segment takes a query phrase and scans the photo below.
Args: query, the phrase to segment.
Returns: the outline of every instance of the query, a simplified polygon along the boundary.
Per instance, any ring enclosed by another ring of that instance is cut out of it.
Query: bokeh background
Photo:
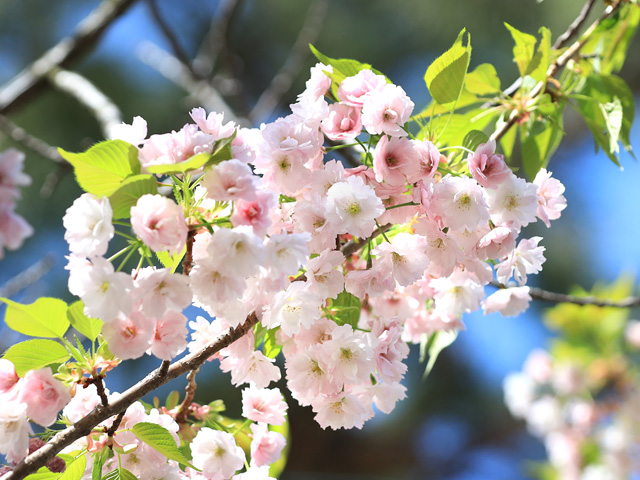
[[[584,0],[399,0],[223,0],[159,0],[155,4],[186,54],[193,58],[210,40],[217,49],[212,85],[241,117],[251,117],[254,125],[282,116],[303,87],[313,61],[305,48],[291,49],[310,40],[327,56],[353,58],[370,63],[406,90],[420,110],[430,99],[422,77],[429,63],[450,46],[463,26],[470,32],[473,49],[470,68],[488,61],[496,66],[504,87],[517,78],[517,69],[511,58],[512,39],[502,22],[534,35],[541,25],[549,27],[556,38],[579,13]],[[519,318],[473,315],[464,318],[467,330],[441,355],[431,376],[424,382],[417,350],[412,350],[406,382],[408,396],[389,417],[380,414],[360,431],[324,431],[313,421],[311,409],[301,409],[290,402],[291,448],[283,480],[364,479],[516,480],[530,477],[529,462],[544,458],[544,447],[511,418],[503,404],[501,384],[505,374],[519,369],[532,348],[544,348],[552,334],[540,322],[545,305],[537,304]],[[624,272],[636,276],[640,263],[639,164],[626,153],[621,156],[622,171],[601,154],[597,154],[585,125],[569,108],[565,122],[566,138],[548,166],[565,185],[569,207],[549,231],[539,221],[526,233],[543,236],[547,259],[543,273],[532,281],[543,288],[566,293],[573,284],[589,288],[597,281],[611,282]],[[147,119],[150,134],[177,130],[189,121],[188,112],[203,103],[192,87],[175,83],[181,71],[162,53],[174,51],[152,15],[149,2],[140,0],[118,18],[86,56],[72,66],[115,102],[127,123],[137,114]],[[31,187],[25,189],[18,210],[37,231],[18,252],[6,252],[0,263],[0,294],[18,274],[46,258],[48,273],[12,295],[14,300],[28,304],[40,296],[56,296],[70,301],[64,255],[68,253],[60,220],[79,193],[71,169],[27,150],[26,171],[34,179]],[[92,0],[0,0],[0,86],[8,81],[71,31],[99,2]],[[8,118],[32,134],[69,151],[81,151],[104,137],[97,122],[89,111],[66,94],[50,88],[9,113]],[[229,385],[229,380],[213,363],[200,370],[196,401],[225,400],[231,414],[239,414],[240,393]],[[127,364],[106,380],[111,391],[122,391],[158,363],[149,358]],[[637,94],[640,88],[640,42],[635,39],[621,75]],[[285,64],[284,92],[271,103],[259,99]],[[0,332],[0,351],[21,339],[4,325]],[[186,382],[182,379],[156,393],[163,400],[171,389],[183,389]],[[233,12],[225,32],[218,19],[224,10]],[[631,143],[640,149],[640,127],[634,126]],[[17,145],[0,133],[0,149]]]

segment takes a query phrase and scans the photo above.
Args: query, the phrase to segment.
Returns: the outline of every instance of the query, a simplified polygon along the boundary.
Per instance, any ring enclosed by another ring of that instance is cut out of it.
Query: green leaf
[[[545,27],[541,27],[539,31],[541,35],[541,39],[536,52],[535,56],[527,70],[527,74],[528,74],[537,81],[541,81],[546,83],[547,77],[547,71],[551,62],[551,33],[549,29]]]
[[[0,300],[8,305],[5,317],[5,323],[12,329],[27,336],[53,338],[61,338],[65,333],[69,326],[69,321],[67,318],[67,304],[63,301],[59,299],[47,297],[43,297],[28,305],[20,304],[4,298],[0,298]]]
[[[137,477],[133,473],[128,470],[124,468],[119,468],[107,473],[101,480],[137,480]]]
[[[504,24],[510,32],[514,40],[515,44],[513,50],[514,60],[518,67],[521,77],[523,77],[533,71],[534,71],[537,66],[533,61],[536,41],[535,37],[520,31],[505,22]]]
[[[623,109],[620,100],[615,96],[613,102],[598,105],[603,115],[608,135],[609,135],[609,153],[617,155],[619,154],[619,147],[618,143],[622,126],[623,118]]]
[[[468,34],[467,37],[467,46],[462,45],[465,29],[463,29],[458,36],[452,47],[434,61],[428,68],[424,77],[426,85],[434,100],[440,104],[449,104],[457,101],[461,94],[463,87],[470,59],[471,46]]]
[[[211,159],[212,155],[208,152],[204,152],[193,156],[188,159],[178,163],[168,164],[159,164],[146,167],[147,171],[153,174],[163,175],[174,174],[183,174],[201,168]]]
[[[636,5],[627,4],[621,7],[616,15],[601,22],[585,44],[581,52],[588,55],[595,55],[593,61],[598,72],[605,75],[620,71],[624,64],[632,39],[635,34],[640,23],[640,8]]]
[[[276,337],[276,329],[270,329],[265,332],[263,348],[263,354],[267,357],[272,359],[276,358],[282,349],[282,345],[278,344]]]
[[[423,380],[429,375],[439,355],[443,350],[454,342],[457,337],[458,333],[457,331],[452,332],[440,331],[435,333],[430,337],[427,348],[429,358],[423,376]]]
[[[520,127],[521,139],[521,149],[523,165],[526,174],[532,181],[540,169],[546,167],[550,158],[559,145],[564,134],[563,127],[563,111],[562,106],[558,104],[554,104],[558,109],[554,115],[542,120],[536,120],[529,124],[525,124]]]
[[[135,205],[140,197],[146,194],[157,194],[158,191],[156,179],[151,175],[145,174],[143,175],[134,175],[123,180],[118,189],[108,198],[112,208],[114,219],[126,218],[130,217],[130,208]]]
[[[67,464],[66,470],[62,474],[59,478],[59,480],[79,480],[82,478],[86,468],[86,454],[82,454],[74,460]]]
[[[61,474],[52,472],[45,467],[41,467],[36,473],[31,474],[27,476],[24,480],[49,480],[58,479]]]
[[[100,333],[104,322],[100,319],[87,317],[84,313],[84,305],[82,301],[78,300],[69,306],[67,312],[67,317],[70,322],[72,327],[79,331],[83,335],[92,341],[95,341]]]
[[[186,244],[181,251],[176,253],[172,255],[167,251],[155,252],[157,258],[158,258],[165,268],[169,269],[173,274],[181,263],[184,256],[186,252]]]
[[[501,83],[494,66],[488,63],[484,63],[475,68],[473,71],[468,73],[465,79],[465,87],[467,91],[473,94],[480,95],[498,94],[501,90]]]
[[[11,361],[15,366],[18,376],[22,377],[27,371],[40,369],[52,364],[60,364],[68,360],[70,356],[68,351],[59,343],[53,340],[41,339],[32,339],[11,346],[4,354],[3,358]]]
[[[172,391],[167,397],[165,403],[165,405],[167,409],[171,410],[179,404],[180,400],[180,395],[178,391]]]
[[[331,301],[331,309],[337,311],[336,315],[336,319],[344,324],[350,324],[353,328],[357,327],[359,321],[361,310],[361,302],[359,298],[350,293],[343,290],[336,299]]]
[[[131,429],[134,434],[141,440],[148,445],[171,460],[176,461],[181,464],[200,471],[190,464],[178,448],[173,438],[167,429],[159,425],[147,422],[141,422],[134,425]]]
[[[118,189],[122,181],[129,176],[140,174],[140,163],[138,159],[138,149],[134,146],[120,140],[109,140],[96,144],[83,153],[70,153],[58,147],[58,153],[73,165],[76,179],[82,189],[99,197],[111,195]]]
[[[467,133],[461,145],[475,152],[479,145],[487,143],[489,140],[489,136],[482,131],[478,130],[472,130]]]
[[[94,454],[93,459],[94,457],[92,472],[92,480],[102,480],[102,471],[104,463],[108,460],[110,454],[114,451],[108,448],[105,448],[100,451]]]

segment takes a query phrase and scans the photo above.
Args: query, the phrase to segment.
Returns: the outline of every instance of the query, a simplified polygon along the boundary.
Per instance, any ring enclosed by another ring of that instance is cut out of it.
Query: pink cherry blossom
[[[17,214],[10,208],[0,205],[0,259],[4,258],[4,248],[11,250],[16,250],[21,247],[25,239],[33,234],[34,230],[23,217]]]
[[[344,181],[333,185],[327,192],[327,218],[336,225],[339,232],[344,233],[348,232],[359,237],[366,237],[371,234],[375,226],[375,219],[384,213],[384,207],[372,188],[364,184],[363,180],[359,177],[351,176]]]
[[[191,444],[191,448],[193,459],[192,461],[194,466],[202,470],[203,475],[209,480],[227,480],[238,470],[242,469],[246,457],[244,451],[236,443],[232,434],[204,427],[196,435]]]
[[[3,402],[3,406],[0,410],[0,453],[5,455],[7,462],[17,463],[24,459],[28,453],[29,449],[29,434],[33,433],[27,418],[27,404],[16,401]]]
[[[372,92],[383,88],[387,83],[384,75],[379,75],[368,69],[363,69],[355,75],[344,79],[340,84],[337,93],[337,97],[343,102],[348,105],[361,108],[368,95]]]
[[[131,207],[131,223],[133,231],[148,246],[155,251],[168,251],[173,254],[181,250],[185,246],[188,230],[182,208],[170,199],[159,195],[146,194],[139,198],[135,206]]]
[[[382,136],[373,153],[373,166],[375,173],[375,177],[378,182],[383,182],[393,185],[404,185],[407,180],[407,175],[411,169],[415,169],[418,163],[418,155],[415,149],[412,141],[405,138],[390,138],[385,135]]]
[[[487,199],[492,221],[496,224],[509,223],[518,229],[536,220],[536,210],[538,206],[538,198],[536,192],[536,186],[510,173],[495,189],[486,190]]]
[[[410,165],[410,168],[406,171],[408,183],[412,183],[434,177],[440,163],[441,155],[440,153],[433,143],[427,140],[420,141],[416,140],[411,140],[417,159],[417,165]]]
[[[381,89],[372,91],[366,98],[363,105],[362,114],[362,124],[370,134],[380,134],[384,133],[391,136],[406,136],[407,132],[402,128],[408,121],[414,108],[414,104],[409,98],[401,87],[393,84],[386,84]]]
[[[139,116],[134,116],[131,124],[122,123],[111,127],[109,134],[109,138],[122,140],[136,146],[140,145],[144,143],[147,135],[147,124],[146,120]]]
[[[134,282],[136,299],[141,303],[142,309],[147,316],[158,318],[162,317],[169,310],[179,312],[190,305],[192,300],[193,295],[189,285],[189,279],[186,275],[174,274],[168,269],[157,269],[154,267],[146,267],[139,270]]]
[[[536,215],[544,222],[547,227],[550,227],[550,220],[558,219],[567,205],[565,197],[562,195],[565,190],[564,185],[558,180],[550,177],[552,174],[545,169],[541,169],[536,176],[533,182],[537,187],[538,206]]]
[[[187,345],[186,335],[189,333],[186,327],[187,319],[183,314],[173,311],[168,311],[164,316],[156,321],[153,335],[151,338],[151,345],[147,352],[163,360],[170,360],[184,351]]]
[[[277,204],[277,196],[271,191],[262,189],[257,191],[253,200],[239,199],[235,201],[233,214],[231,215],[230,220],[234,227],[245,225],[252,226],[255,234],[263,237],[271,225],[272,221],[269,215],[271,211]]]
[[[382,261],[387,263],[388,267],[392,270],[395,280],[402,286],[408,286],[412,284],[423,276],[430,262],[426,254],[427,246],[427,239],[421,235],[402,232],[392,238],[391,243],[382,242],[373,252],[381,256]]]
[[[489,213],[487,203],[484,197],[483,190],[474,180],[467,177],[458,177],[448,176],[434,186],[434,197],[439,215],[442,216],[445,226],[455,230],[475,230],[478,226],[489,221]]]
[[[517,282],[521,285],[527,284],[527,274],[536,274],[542,270],[542,265],[545,260],[543,253],[546,247],[538,246],[543,237],[533,237],[529,239],[524,239],[520,241],[516,249],[501,263],[497,265],[496,270],[497,278],[499,282],[506,284],[513,274]]]
[[[51,426],[56,420],[58,412],[71,400],[71,396],[67,388],[58,380],[54,378],[50,367],[46,367],[38,370],[31,370],[27,372],[21,385],[17,400],[27,404],[26,414],[34,422],[44,426]]]
[[[203,133],[211,135],[216,139],[228,138],[233,135],[235,128],[234,122],[223,123],[224,113],[210,112],[207,116],[205,110],[200,107],[192,109],[190,113],[191,117]]]
[[[137,310],[126,316],[122,315],[117,317],[103,326],[102,333],[108,342],[110,350],[114,355],[123,360],[139,358],[149,349],[151,340],[154,334],[154,321]]]
[[[184,126],[181,130],[161,135],[153,135],[145,141],[144,146],[140,149],[138,157],[143,168],[154,165],[179,163],[197,154],[202,153],[211,152],[216,139],[214,136],[199,131],[197,125],[189,124]]]
[[[107,252],[108,244],[114,234],[114,228],[112,222],[113,211],[107,197],[98,198],[90,193],[85,193],[74,201],[71,207],[67,209],[62,221],[66,230],[64,238],[69,244],[70,250],[73,254],[86,257],[101,256]]]
[[[484,300],[483,306],[485,314],[499,312],[504,316],[516,316],[528,309],[531,299],[529,292],[529,287],[525,286],[505,289],[500,289]]]
[[[242,415],[251,420],[257,422],[262,422],[273,425],[282,425],[286,419],[287,405],[282,396],[279,389],[260,389],[253,387],[249,387],[242,390]]]
[[[279,459],[286,444],[286,439],[282,434],[273,431],[269,431],[267,424],[251,424],[251,429],[253,438],[251,444],[251,462],[258,467],[268,465],[275,462]]]
[[[343,104],[333,104],[329,106],[329,114],[322,120],[321,127],[323,132],[330,140],[348,140],[353,139],[361,133],[362,127],[359,109]]]
[[[241,199],[247,201],[253,201],[256,197],[256,189],[259,182],[259,178],[253,174],[249,166],[237,159],[233,159],[224,161],[206,171],[201,181],[201,185],[206,188],[208,198],[223,201],[232,201]]]
[[[318,397],[313,404],[313,411],[317,413],[315,418],[319,425],[324,429],[329,427],[335,430],[342,428],[349,429],[354,427],[361,429],[365,421],[369,419],[373,414],[371,410],[365,406],[361,400],[355,395],[345,392],[334,394],[334,395]]]
[[[16,372],[14,364],[10,361],[6,359],[0,359],[0,394],[5,394],[11,390],[19,382],[19,378]]]
[[[497,188],[501,183],[509,177],[511,171],[506,164],[503,156],[495,153],[496,144],[494,139],[486,143],[478,146],[475,152],[467,157],[467,163],[469,171],[475,180],[481,185],[486,188],[493,189]]]

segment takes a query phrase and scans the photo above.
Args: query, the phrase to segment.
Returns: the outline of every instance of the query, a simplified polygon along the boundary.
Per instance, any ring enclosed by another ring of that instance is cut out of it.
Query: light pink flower
[[[258,388],[266,388],[271,382],[278,381],[281,377],[281,373],[279,368],[274,364],[275,360],[265,356],[261,351],[257,350],[247,356],[237,357],[229,356],[223,359],[220,364],[221,370],[225,372],[231,372],[231,382],[235,385],[240,385],[246,383],[252,383]]]
[[[321,127],[324,134],[329,138],[333,140],[344,140],[353,139],[361,133],[362,127],[359,109],[343,104],[331,104],[329,108],[328,116],[322,120]]]
[[[427,246],[427,239],[421,235],[402,232],[392,238],[391,243],[384,242],[374,249],[372,253],[381,255],[381,261],[386,262],[387,268],[390,268],[397,283],[402,286],[408,286],[413,284],[423,276],[430,262],[426,254]]]
[[[14,364],[10,361],[5,359],[0,359],[0,394],[5,394],[11,390],[19,382],[19,378],[16,372]]]
[[[566,189],[563,184],[558,180],[550,177],[552,174],[545,169],[541,169],[536,176],[533,182],[537,187],[538,205],[537,212],[537,216],[544,222],[547,227],[550,227],[550,220],[558,219],[567,205],[566,198],[562,195]]]
[[[410,166],[406,173],[409,183],[414,183],[420,180],[424,180],[428,178],[432,178],[435,174],[440,163],[441,155],[440,153],[433,143],[427,140],[420,141],[416,140],[411,140],[417,159],[417,164]]]
[[[333,329],[331,339],[323,343],[320,347],[328,360],[334,380],[340,383],[365,383],[376,369],[370,335],[359,332],[354,332],[351,325],[346,324]]]
[[[201,181],[201,185],[205,187],[207,191],[207,197],[213,199],[223,201],[232,201],[241,199],[247,201],[251,201],[255,200],[256,194],[256,189],[259,182],[259,178],[253,174],[249,166],[237,159],[233,159],[224,161],[206,171]]]
[[[133,230],[142,241],[154,251],[163,251],[167,250],[172,254],[180,251],[185,246],[188,230],[182,208],[171,200],[160,195],[145,194],[137,200],[137,204],[131,208],[131,224]]]
[[[29,450],[29,434],[33,433],[27,417],[27,404],[15,401],[3,402],[2,410],[0,408],[0,454],[5,455],[8,462],[18,463],[25,458]]]
[[[475,152],[467,157],[467,163],[469,171],[475,180],[481,185],[486,188],[493,189],[497,188],[500,184],[509,177],[511,171],[506,164],[503,156],[495,153],[496,144],[494,139],[486,143],[478,146]]]
[[[168,310],[180,312],[191,304],[193,294],[189,286],[189,280],[188,276],[177,274],[172,274],[169,269],[157,269],[154,267],[147,267],[139,270],[135,280],[135,295],[138,302],[141,302],[142,309],[147,316],[158,318],[162,317]]]
[[[6,208],[0,204],[0,259],[4,258],[4,248],[11,250],[16,250],[21,247],[25,239],[33,234],[34,230],[23,217],[15,213],[12,208]]]
[[[114,234],[114,228],[112,222],[113,211],[107,197],[98,198],[92,194],[86,193],[75,200],[67,210],[63,218],[63,224],[66,230],[64,237],[69,244],[70,252],[76,255],[85,257],[102,256],[107,252],[108,244]]]
[[[153,135],[145,141],[144,146],[140,149],[138,157],[143,168],[153,165],[178,163],[188,159],[193,156],[200,153],[211,152],[216,139],[215,137],[200,131],[196,125],[189,124],[184,126],[181,130],[161,135]]]
[[[338,232],[347,233],[364,238],[371,234],[375,226],[375,219],[384,213],[384,207],[372,188],[366,185],[360,177],[350,176],[343,182],[334,184],[327,192],[327,218],[336,225]]]
[[[31,184],[31,177],[23,172],[24,168],[24,164],[25,154],[18,150],[11,148],[0,153],[0,189],[8,189],[15,190],[16,187],[23,186],[27,186]]]
[[[272,222],[269,213],[277,205],[277,198],[273,191],[261,189],[257,191],[253,200],[238,199],[234,204],[234,211],[230,218],[231,223],[236,227],[243,225],[248,225],[252,226],[255,234],[264,237]]]
[[[242,416],[256,422],[262,422],[274,425],[281,425],[285,422],[287,409],[287,405],[279,389],[260,389],[253,387],[245,388],[242,392]]]
[[[342,273],[336,269],[344,261],[344,257],[341,252],[327,249],[322,252],[319,256],[309,260],[306,267],[307,271],[307,281],[309,285],[309,290],[324,298],[335,298],[344,290],[344,277]]]
[[[505,225],[498,225],[487,233],[478,241],[476,249],[477,255],[481,260],[490,259],[498,259],[506,256],[516,247],[516,240],[518,233],[515,229]]]
[[[387,83],[384,75],[378,75],[368,69],[363,69],[355,75],[344,79],[338,87],[337,95],[340,100],[348,105],[361,108],[368,95],[372,92],[383,88]]]
[[[147,352],[163,360],[170,360],[185,350],[187,343],[186,339],[188,332],[186,325],[187,319],[183,314],[173,311],[168,311],[164,316],[156,321],[153,335],[151,338],[151,346]]]
[[[228,480],[237,470],[241,469],[246,458],[244,451],[236,443],[232,434],[204,427],[196,435],[191,444],[191,448],[194,466],[202,470],[203,476],[209,480]]]
[[[382,136],[373,153],[373,166],[375,173],[375,177],[378,182],[384,182],[391,185],[399,186],[406,184],[408,172],[418,166],[418,155],[411,140],[404,138],[390,138],[385,135]]]
[[[334,68],[330,65],[325,65],[322,63],[317,63],[315,66],[310,68],[310,78],[306,81],[305,90],[300,96],[307,96],[314,100],[324,96],[331,86],[331,79],[327,76],[325,72],[332,73]]]
[[[496,188],[485,190],[490,213],[492,221],[496,224],[502,224],[510,222],[513,227],[519,229],[536,220],[536,210],[538,206],[538,198],[536,192],[536,186],[510,173],[506,179],[499,184]]]
[[[102,333],[107,340],[111,352],[117,357],[123,360],[139,358],[149,349],[151,340],[154,334],[154,321],[141,312],[135,311],[126,316],[122,315],[107,323],[103,327]]]
[[[483,306],[485,314],[499,312],[504,316],[516,316],[528,309],[531,299],[528,286],[504,289],[500,289],[485,299]]]
[[[338,393],[342,388],[342,384],[337,382],[330,372],[330,368],[326,354],[317,347],[312,347],[287,357],[285,365],[286,371],[287,385],[293,396],[301,405],[309,405],[322,394]]]
[[[26,412],[30,420],[43,426],[50,426],[55,422],[58,412],[71,400],[71,396],[67,388],[58,380],[54,378],[50,367],[46,367],[38,370],[32,370],[27,372],[21,385],[17,400],[27,404],[27,408]]]
[[[366,294],[372,297],[381,295],[386,292],[394,290],[395,286],[395,280],[390,270],[381,262],[375,262],[374,267],[366,270],[355,270],[348,272],[345,278],[345,290],[363,300]]]
[[[480,302],[484,297],[484,291],[481,285],[474,281],[467,272],[456,270],[453,274],[448,277],[444,277],[432,280],[431,284],[435,290],[435,295],[436,309],[453,316],[474,311],[480,306]]]
[[[455,230],[461,230],[466,229],[472,231],[489,220],[489,213],[486,201],[483,194],[483,190],[473,179],[466,177],[459,177],[447,176],[440,182],[435,184],[433,197],[434,207],[442,218],[445,226]]]
[[[228,138],[232,135],[235,129],[235,125],[234,122],[223,123],[224,113],[210,112],[207,117],[206,112],[202,107],[192,109],[190,113],[191,117],[203,133],[211,135],[216,139]]]
[[[386,84],[380,89],[372,91],[366,98],[362,110],[362,123],[366,129],[371,134],[380,134],[384,133],[393,136],[406,136],[407,132],[402,128],[409,119],[414,108],[414,104],[409,98],[401,87],[393,84]]]
[[[298,333],[301,327],[308,328],[320,317],[322,313],[320,309],[324,302],[323,298],[307,290],[307,286],[301,282],[294,282],[286,290],[276,294],[270,306],[265,310],[262,320],[262,324],[268,328],[274,328],[280,326],[285,334],[290,335]]]
[[[370,406],[365,406],[359,397],[344,391],[333,395],[326,395],[316,398],[312,406],[316,415],[315,419],[323,429],[329,427],[335,430],[342,428],[349,429],[354,427],[361,429],[365,421],[374,416]]]
[[[68,404],[63,409],[62,414],[72,422],[76,422],[85,416],[95,408],[101,401],[96,388],[95,384],[84,385],[86,386],[82,387],[78,385],[75,390],[75,394]],[[109,390],[105,389],[106,394],[109,395]]]
[[[271,464],[275,462],[279,459],[286,444],[286,440],[284,436],[277,432],[269,431],[267,424],[251,424],[251,429],[253,438],[251,444],[251,463],[259,467]]]
[[[111,127],[109,134],[109,138],[122,140],[136,146],[144,143],[147,135],[147,122],[141,116],[134,116],[131,125],[123,123]]]
[[[543,253],[546,247],[538,246],[543,237],[533,237],[529,239],[522,239],[515,250],[501,263],[496,266],[496,274],[499,282],[506,284],[512,274],[520,285],[526,284],[527,280],[527,274],[536,274],[542,270],[542,265],[545,260]]]

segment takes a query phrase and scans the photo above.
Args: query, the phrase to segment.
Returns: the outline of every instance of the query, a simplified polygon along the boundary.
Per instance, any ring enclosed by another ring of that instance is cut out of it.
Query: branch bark
[[[0,89],[0,113],[7,114],[28,102],[41,92],[47,85],[47,75],[55,68],[67,68],[94,46],[108,27],[131,7],[136,0],[104,0],[95,10],[80,23],[72,35],[65,38],[45,53]]]

